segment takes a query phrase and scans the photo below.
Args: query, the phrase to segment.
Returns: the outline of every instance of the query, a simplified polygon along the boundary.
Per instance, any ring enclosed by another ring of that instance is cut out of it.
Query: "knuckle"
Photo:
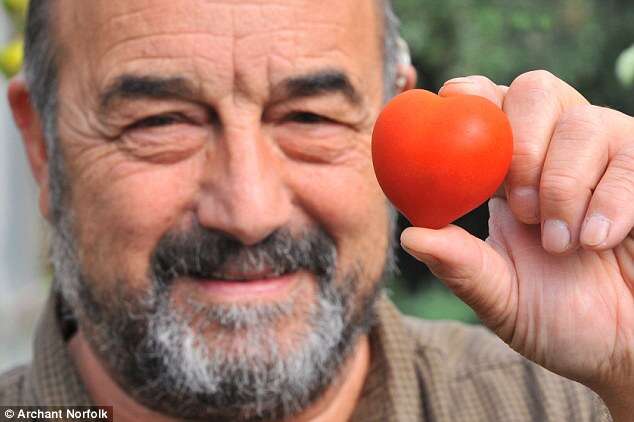
[[[534,70],[520,75],[512,82],[511,87],[516,89],[520,89],[528,91],[550,96],[554,89],[559,83],[559,79],[551,73],[545,70]]]
[[[576,200],[584,190],[577,177],[571,174],[561,170],[551,170],[544,173],[540,189],[540,195],[542,201],[549,202],[568,203]]]
[[[592,209],[615,221],[617,221],[629,218],[634,210],[632,199],[633,192],[632,189],[614,184],[607,184],[596,191],[592,198]]]
[[[603,180],[598,187],[595,196],[599,202],[614,209],[624,210],[632,206],[634,199],[634,147],[620,153],[612,160]]]
[[[601,134],[606,132],[606,128],[604,124],[600,108],[592,105],[581,104],[572,106],[562,112],[557,123],[556,132],[560,134],[566,133],[573,134],[577,137],[586,138],[590,135],[597,134]]]
[[[615,156],[611,163],[611,167],[617,170],[627,174],[630,183],[634,184],[634,143],[632,145],[624,149]]]
[[[599,192],[603,198],[610,198],[614,201],[627,203],[631,203],[634,198],[634,174],[630,169],[624,170],[616,168],[613,168],[605,182],[599,186]]]
[[[616,179],[600,187],[596,194],[598,200],[602,203],[610,203],[615,204],[616,208],[625,209],[624,207],[631,206],[634,195],[634,186],[630,183],[620,183],[618,179]]]
[[[548,120],[555,119],[561,112],[562,108],[562,104],[559,97],[561,89],[561,82],[553,75],[546,71],[532,71],[519,76],[514,80],[510,86],[504,103],[506,108],[518,108],[522,110],[539,110],[540,115],[547,118]],[[536,122],[539,124],[544,124],[544,122]]]
[[[480,75],[474,75],[468,77],[472,84],[472,89],[476,95],[482,96],[496,103],[497,103],[497,85],[493,83],[490,79],[484,76]]]
[[[601,115],[594,106],[580,105],[571,108],[563,112],[556,124],[551,142],[559,148],[568,150],[576,160],[583,159],[588,162],[593,161],[604,163],[607,162],[608,154],[608,147],[610,143],[610,135],[609,130],[603,122]]]
[[[492,81],[488,78],[486,76],[480,75],[474,75],[469,77],[472,81],[478,84],[485,85],[494,85]]]
[[[544,150],[543,146],[537,143],[524,143],[516,147],[513,154],[515,162],[513,163],[516,167],[520,165],[535,169],[541,167],[544,156]]]
[[[517,147],[513,154],[513,159],[511,169],[509,173],[509,182],[513,185],[538,185],[543,166],[544,154],[543,149],[537,144],[527,143]]]

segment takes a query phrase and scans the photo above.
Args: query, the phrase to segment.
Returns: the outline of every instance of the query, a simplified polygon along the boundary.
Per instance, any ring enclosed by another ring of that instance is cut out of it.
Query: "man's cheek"
[[[295,185],[306,212],[336,240],[339,256],[339,265],[348,267],[358,262],[369,269],[382,263],[387,249],[389,225],[389,213],[385,199],[373,178],[355,168],[338,169],[324,168],[296,180]],[[378,269],[371,269],[373,274]]]
[[[309,209],[313,211],[320,223],[331,228],[335,232],[344,232],[348,236],[357,234],[367,228],[368,221],[375,219],[377,207],[381,206],[382,197],[368,174],[359,172],[353,168],[340,169],[323,167],[323,169],[307,175],[296,182],[297,190]]]
[[[77,200],[75,206],[76,224],[82,250],[86,251],[86,266],[95,266],[111,276],[118,274],[128,274],[137,277],[147,272],[152,251],[163,234],[191,217],[192,200],[195,190],[188,174],[191,170],[174,167],[168,168],[158,168],[151,171],[140,171],[119,179],[108,185],[94,186],[91,193],[85,192],[84,199]]]

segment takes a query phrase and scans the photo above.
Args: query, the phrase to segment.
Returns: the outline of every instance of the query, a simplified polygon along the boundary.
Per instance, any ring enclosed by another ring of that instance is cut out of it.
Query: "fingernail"
[[[611,221],[601,214],[594,214],[589,218],[587,219],[582,230],[580,239],[582,243],[591,246],[598,246],[604,243],[608,236],[611,224]]]
[[[474,82],[469,78],[467,77],[460,77],[458,78],[454,78],[447,81],[444,85],[455,84],[461,84],[468,83],[470,84]]]
[[[539,223],[539,194],[536,188],[530,187],[520,187],[512,190],[510,194],[510,201],[514,211],[518,214],[527,222]]]
[[[564,221],[551,219],[545,221],[543,225],[542,240],[543,247],[548,251],[555,253],[562,253],[566,251],[570,245],[571,239],[570,231],[567,225]]]

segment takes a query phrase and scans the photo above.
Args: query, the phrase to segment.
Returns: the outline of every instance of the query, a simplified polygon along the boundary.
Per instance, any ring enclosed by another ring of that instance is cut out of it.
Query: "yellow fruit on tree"
[[[0,69],[7,77],[11,77],[19,72],[23,61],[23,39],[17,39],[8,44],[5,48],[0,51]]]
[[[26,16],[29,0],[3,0],[4,5],[6,9],[10,12],[23,17]]]

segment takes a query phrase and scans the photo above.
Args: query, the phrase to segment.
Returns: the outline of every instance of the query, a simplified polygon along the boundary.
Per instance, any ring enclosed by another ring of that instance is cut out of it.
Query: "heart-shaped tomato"
[[[372,153],[374,168],[380,186],[392,203],[416,226],[436,229],[443,227],[482,204],[494,194],[505,178],[511,163],[513,144],[511,126],[505,114],[495,104],[481,97],[465,95],[445,98],[424,90],[410,90],[394,98],[382,111],[374,127],[372,146]]]

